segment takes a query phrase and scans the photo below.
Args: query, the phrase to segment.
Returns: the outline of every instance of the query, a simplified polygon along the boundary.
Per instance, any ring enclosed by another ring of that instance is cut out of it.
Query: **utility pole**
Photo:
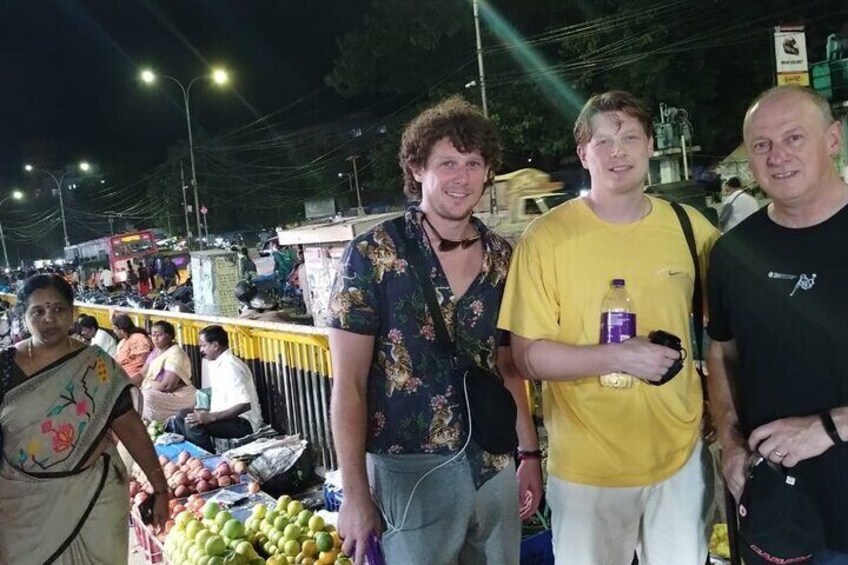
[[[360,187],[358,180],[358,174],[356,165],[356,161],[359,156],[357,155],[352,155],[347,158],[347,160],[352,162],[353,170],[353,176],[355,187],[358,205],[357,210],[357,214],[361,216],[366,214],[365,213],[362,203]]]
[[[5,261],[6,270],[9,271],[10,269],[10,265],[6,246],[4,233],[3,232],[2,225],[0,222],[0,242],[2,242],[2,249]]]
[[[484,67],[482,41],[481,36],[479,9],[478,0],[472,0],[475,29],[479,82],[483,115],[487,118],[489,117],[488,110]],[[490,213],[497,218],[498,212],[497,191],[495,185],[489,186],[489,197]]]
[[[187,200],[187,187],[185,181],[185,176],[184,169],[182,161],[180,162],[181,182],[183,200],[183,205],[185,218],[186,230],[186,236],[189,241],[189,247],[191,243],[191,231],[189,217],[189,209],[190,207]]]
[[[477,57],[481,98],[482,100],[482,109],[484,116],[488,118],[488,111],[484,68],[480,24],[478,0],[472,0],[476,37]]]
[[[203,221],[203,225],[205,228],[205,234],[206,244],[208,247],[209,241],[208,216],[208,209],[205,204],[200,207],[200,214],[202,214]]]

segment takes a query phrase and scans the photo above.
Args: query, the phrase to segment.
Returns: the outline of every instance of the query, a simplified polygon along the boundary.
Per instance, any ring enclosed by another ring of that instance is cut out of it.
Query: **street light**
[[[171,81],[178,85],[183,95],[189,146],[191,169],[191,182],[193,189],[193,194],[198,238],[201,248],[203,247],[200,211],[192,131],[189,98],[192,86],[200,79],[208,79],[220,86],[229,82],[229,76],[227,71],[221,68],[214,68],[210,74],[197,76],[189,82],[187,87],[177,79],[171,76],[157,73],[150,69],[143,69],[140,74],[140,78],[145,84],[152,85],[160,77]]]
[[[2,247],[6,268],[8,272],[10,269],[10,265],[8,257],[4,234],[1,221],[0,224],[0,243],[2,243]],[[10,199],[19,200],[23,199],[24,195],[20,190],[13,190],[10,194],[1,200],[0,201],[0,208],[7,201]]]
[[[65,245],[66,247],[70,245],[67,228],[63,198],[62,188],[65,178],[70,171],[66,169],[66,171],[59,177],[47,170],[36,167],[30,164],[25,164],[24,168],[26,172],[39,172],[48,175],[54,182],[56,186],[59,198],[61,216]],[[78,164],[78,169],[84,173],[91,171],[91,165],[84,161]]]

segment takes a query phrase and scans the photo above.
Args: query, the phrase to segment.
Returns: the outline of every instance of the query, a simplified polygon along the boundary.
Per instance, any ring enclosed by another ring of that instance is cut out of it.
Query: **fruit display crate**
[[[522,540],[520,550],[520,565],[554,565],[554,561],[552,541],[552,533],[549,529],[527,537]]]
[[[142,550],[145,561],[150,565],[155,565],[163,562],[163,546],[153,533],[142,521],[140,516],[134,507],[130,513],[130,522],[139,546]]]

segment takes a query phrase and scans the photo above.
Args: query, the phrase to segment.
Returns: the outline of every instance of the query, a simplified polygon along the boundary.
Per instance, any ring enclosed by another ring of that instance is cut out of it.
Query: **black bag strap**
[[[2,403],[5,393],[11,380],[12,364],[12,359],[15,351],[10,347],[0,351],[0,403]]]
[[[695,277],[692,304],[694,339],[699,358],[703,361],[702,347],[703,333],[703,285],[700,270],[700,263],[690,218],[681,205],[675,202],[670,203],[678,218],[693,260]],[[728,525],[728,534],[730,550],[730,565],[741,565],[739,550],[737,507],[733,497],[725,484],[724,491],[724,499]],[[701,379],[705,401],[707,398],[706,377],[697,363],[696,369]]]
[[[437,340],[444,351],[452,356],[456,350],[456,343],[450,336],[441,308],[438,303],[434,287],[428,275],[428,270],[425,265],[423,256],[418,242],[407,235],[407,227],[405,215],[393,220],[395,227],[399,230],[404,241],[405,250],[410,262],[410,267],[418,280],[423,292],[424,298],[432,319]]]
[[[692,301],[693,324],[695,347],[698,354],[698,359],[702,361],[704,360],[702,348],[703,336],[703,288],[700,265],[694,233],[690,218],[681,205],[675,202],[670,202],[672,208],[677,216],[686,240],[692,259],[694,266],[694,287]],[[694,365],[702,379],[704,376],[698,364]]]

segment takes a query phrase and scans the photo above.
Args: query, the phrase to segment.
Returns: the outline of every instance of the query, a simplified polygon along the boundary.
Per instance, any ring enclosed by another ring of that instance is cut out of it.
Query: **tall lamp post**
[[[26,164],[24,168],[26,172],[38,172],[48,175],[54,181],[58,193],[65,246],[69,246],[70,244],[67,228],[62,189],[63,184],[66,177],[70,171],[66,170],[58,179],[55,174],[45,169],[37,168],[30,164]],[[83,161],[78,164],[78,170],[83,173],[89,172],[91,168],[88,162]]]
[[[201,225],[201,220],[194,150],[189,99],[192,86],[200,79],[208,79],[221,86],[229,82],[229,75],[224,69],[213,69],[212,74],[197,76],[190,81],[187,87],[177,79],[171,76],[157,73],[149,69],[141,70],[141,80],[148,85],[155,83],[157,78],[163,78],[171,81],[178,85],[182,93],[186,118],[186,124],[188,137],[191,169],[191,182],[192,186],[198,238],[201,248],[203,247]]]
[[[0,242],[2,242],[2,248],[6,267],[7,271],[10,270],[10,265],[8,257],[4,234],[1,221],[0,224]],[[0,208],[7,201],[10,199],[19,200],[23,199],[24,195],[20,190],[13,190],[10,194],[1,200],[0,201]]]

